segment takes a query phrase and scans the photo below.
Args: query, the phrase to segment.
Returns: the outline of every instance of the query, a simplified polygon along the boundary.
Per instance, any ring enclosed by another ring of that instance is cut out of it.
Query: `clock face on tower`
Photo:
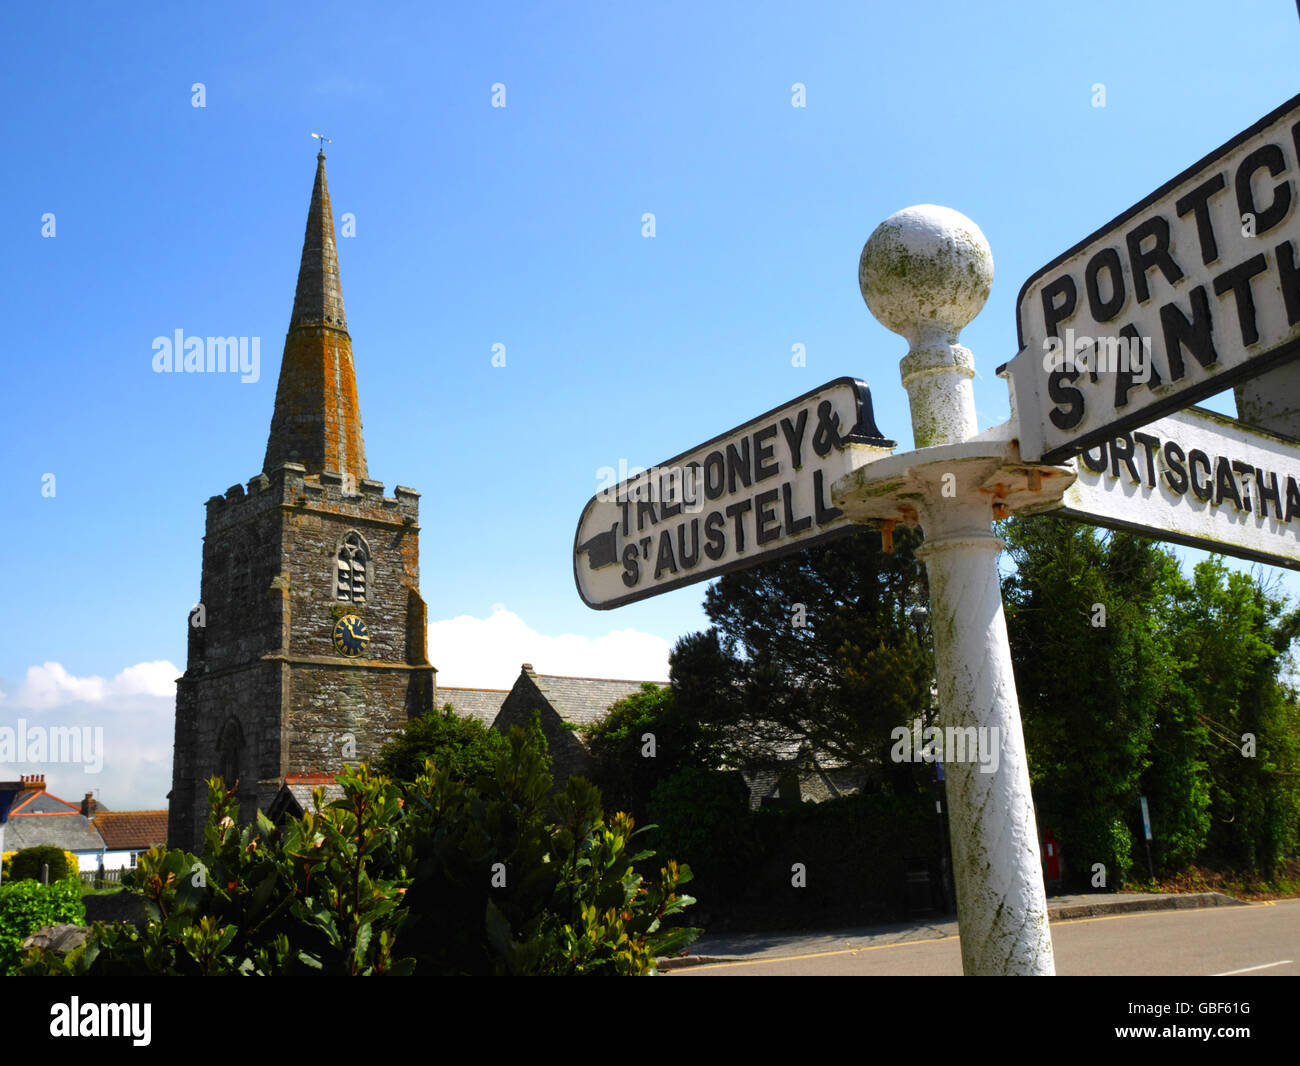
[[[354,614],[348,614],[339,618],[333,630],[333,645],[338,654],[348,657],[358,657],[366,651],[370,638],[368,629],[363,619]]]

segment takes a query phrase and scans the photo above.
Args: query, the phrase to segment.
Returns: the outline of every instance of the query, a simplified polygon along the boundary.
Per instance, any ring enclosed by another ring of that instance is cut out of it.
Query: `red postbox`
[[[1043,855],[1045,867],[1045,879],[1049,882],[1061,881],[1060,849],[1053,832],[1049,829],[1043,832]]]

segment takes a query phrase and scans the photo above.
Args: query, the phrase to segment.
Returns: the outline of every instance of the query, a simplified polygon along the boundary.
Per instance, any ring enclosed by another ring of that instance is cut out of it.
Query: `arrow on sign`
[[[608,531],[600,534],[579,545],[578,552],[587,552],[589,569],[595,570],[617,562],[617,534],[618,522],[615,520]]]

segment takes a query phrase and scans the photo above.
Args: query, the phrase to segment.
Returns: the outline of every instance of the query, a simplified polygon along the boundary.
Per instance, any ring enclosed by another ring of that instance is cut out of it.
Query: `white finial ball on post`
[[[954,344],[962,329],[983,309],[993,282],[993,255],[984,234],[974,222],[954,209],[933,205],[919,205],[896,212],[878,226],[864,246],[859,265],[859,285],[863,297],[874,316],[890,330],[905,337],[917,348],[937,340]]]
[[[968,349],[956,344],[961,331],[984,307],[993,281],[993,257],[985,236],[973,221],[953,209],[929,204],[910,207],[893,214],[878,226],[864,246],[859,263],[859,289],[871,312],[886,328],[906,338],[912,347],[900,366],[912,407],[914,433],[918,447],[960,442],[978,432],[971,381],[974,375],[974,360]]]

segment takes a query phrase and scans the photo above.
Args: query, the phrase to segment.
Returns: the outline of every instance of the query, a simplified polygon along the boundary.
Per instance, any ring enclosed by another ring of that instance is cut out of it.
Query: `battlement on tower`
[[[257,474],[246,484],[232,485],[224,495],[211,496],[206,503],[208,532],[216,532],[245,523],[275,508],[309,511],[316,510],[360,520],[418,528],[419,492],[404,486],[395,486],[391,497],[385,496],[383,483],[372,479],[358,479],[329,471],[310,476],[302,464],[285,463],[269,474]]]

